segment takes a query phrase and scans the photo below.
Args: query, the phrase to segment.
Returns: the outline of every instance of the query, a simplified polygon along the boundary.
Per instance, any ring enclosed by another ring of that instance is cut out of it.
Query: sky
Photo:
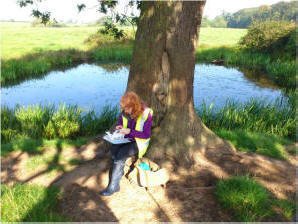
[[[96,21],[96,20],[104,15],[97,12],[96,7],[98,0],[43,0],[43,2],[37,6],[41,11],[45,10],[51,12],[51,16],[58,21],[66,22],[71,20],[75,22],[82,23],[88,23]],[[281,1],[288,2],[292,0],[207,0],[204,10],[203,16],[207,16],[211,19],[222,13],[222,11],[233,13],[241,9],[246,8],[257,7],[261,5],[271,5]],[[16,21],[32,21],[34,17],[30,16],[32,7],[20,8],[16,0],[0,0],[0,20],[10,20],[12,19]],[[78,14],[76,5],[79,3],[85,3],[88,9]],[[119,12],[124,10],[124,5],[129,0],[121,0],[118,8]]]

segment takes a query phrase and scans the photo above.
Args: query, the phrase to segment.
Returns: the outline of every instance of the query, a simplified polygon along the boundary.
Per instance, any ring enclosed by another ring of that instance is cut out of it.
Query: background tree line
[[[291,1],[289,2],[280,2],[269,6],[265,5],[259,7],[253,8],[248,8],[240,10],[234,13],[228,13],[224,12],[220,15],[211,20],[207,16],[203,17],[202,22],[202,27],[214,27],[243,28],[247,28],[255,20],[259,20],[263,21],[268,20],[282,21],[280,20],[286,21],[295,22],[297,14],[298,2],[296,1]]]

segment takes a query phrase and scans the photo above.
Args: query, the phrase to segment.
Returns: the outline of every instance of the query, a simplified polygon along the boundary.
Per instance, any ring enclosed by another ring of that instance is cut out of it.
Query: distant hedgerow
[[[243,47],[255,51],[265,52],[269,53],[278,50],[282,50],[282,51],[286,50],[291,52],[295,50],[295,45],[293,44],[295,39],[295,24],[291,22],[287,21],[275,21],[267,20],[265,21],[254,21],[249,27],[247,34],[240,39],[239,44]]]

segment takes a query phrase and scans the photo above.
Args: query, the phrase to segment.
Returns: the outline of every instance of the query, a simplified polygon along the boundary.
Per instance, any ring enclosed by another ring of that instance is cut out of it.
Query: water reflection
[[[51,72],[46,76],[40,79],[26,81],[16,86],[3,88],[1,93],[2,99],[1,104],[12,108],[17,104],[23,105],[38,104],[52,104],[59,105],[59,103],[76,104],[80,107],[88,110],[93,109],[98,112],[106,105],[118,105],[120,98],[125,91],[129,72],[129,66],[122,64],[83,64],[65,71],[55,71]],[[208,106],[213,102],[215,103],[215,109],[222,107],[227,99],[232,99],[241,102],[246,102],[252,97],[258,97],[273,102],[276,98],[283,97],[282,92],[278,89],[269,81],[263,77],[257,78],[249,73],[245,75],[237,69],[212,65],[198,64],[195,66],[194,89],[194,103],[197,108],[204,100]]]

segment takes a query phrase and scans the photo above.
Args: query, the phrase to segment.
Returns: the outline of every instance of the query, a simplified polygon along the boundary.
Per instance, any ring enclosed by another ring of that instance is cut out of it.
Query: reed
[[[118,108],[109,106],[104,107],[101,114],[97,115],[93,110],[86,112],[76,106],[62,104],[57,107],[53,105],[33,105],[26,107],[17,106],[13,110],[3,106],[1,112],[1,123],[2,129],[1,133],[2,143],[5,143],[22,138],[30,138],[37,139],[41,138],[50,139],[58,138],[65,139],[69,138],[74,139],[78,137],[89,136],[93,136],[102,132],[110,128],[116,120],[118,115]]]
[[[197,109],[197,112],[203,123],[213,130],[217,130],[222,128],[228,130],[234,130],[239,129],[252,132],[258,132],[265,133],[293,140],[295,140],[296,125],[295,120],[295,108],[294,95],[292,94],[285,103],[280,100],[282,99],[276,99],[275,103],[268,104],[265,99],[251,98],[247,103],[241,103],[229,99],[221,109],[217,110],[214,109],[214,105],[207,106],[204,101]]]

